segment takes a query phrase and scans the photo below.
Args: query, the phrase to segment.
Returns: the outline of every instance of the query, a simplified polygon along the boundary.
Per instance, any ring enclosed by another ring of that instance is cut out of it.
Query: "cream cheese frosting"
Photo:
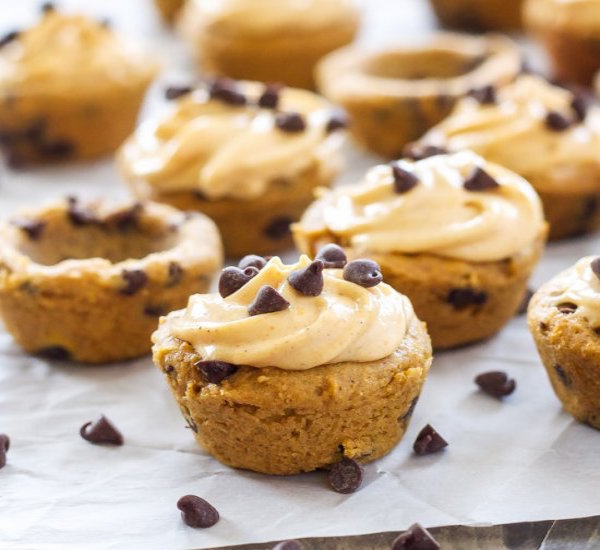
[[[600,33],[600,0],[529,0],[525,3],[524,10],[525,18],[535,26],[554,27],[582,32],[588,32],[596,35]]]
[[[264,89],[264,85],[252,82],[239,82],[238,87],[248,99],[246,105],[232,105],[217,99],[211,99],[206,89],[198,89],[180,99],[165,117],[143,124],[124,145],[120,153],[120,165],[126,177],[131,180],[144,182],[160,193],[187,191],[197,191],[209,200],[228,198],[247,200],[262,196],[272,181],[295,177],[303,171],[315,167],[320,171],[336,173],[341,163],[339,151],[343,137],[339,132],[331,133],[326,130],[332,113],[332,106],[314,93],[285,87],[280,93],[278,111],[258,107],[256,103]],[[304,119],[306,126],[302,132],[283,132],[275,123],[278,112],[298,112]]]
[[[317,296],[305,296],[293,288],[287,280],[291,272],[308,266],[312,261],[306,256],[302,256],[297,264],[286,265],[277,257],[272,258],[258,274],[237,291],[225,298],[218,294],[193,295],[186,309],[174,312],[162,319],[158,330],[152,339],[155,343],[163,340],[166,334],[189,342],[204,360],[217,360],[239,365],[247,365],[255,367],[276,367],[287,370],[305,370],[321,365],[347,361],[360,362],[374,361],[392,354],[399,348],[415,315],[409,300],[383,282],[369,289],[343,279],[341,269],[323,269],[323,291]],[[247,309],[264,285],[271,285],[290,303],[290,307],[282,311],[250,316]]]
[[[530,246],[539,236],[545,224],[540,200],[528,182],[500,166],[487,162],[472,152],[464,152],[451,155],[440,155],[416,162],[399,160],[397,165],[417,178],[418,184],[405,193],[395,193],[392,165],[377,166],[367,173],[365,181],[358,185],[341,187],[329,192],[323,191],[320,197],[293,228],[295,238],[300,242],[307,237],[332,237],[345,246],[350,246],[359,254],[364,252],[417,254],[422,253],[474,262],[496,261],[510,257]],[[496,180],[498,187],[488,191],[468,191],[463,184],[476,168],[481,168]]]
[[[84,16],[62,14],[53,10],[43,15],[36,25],[18,35],[16,39],[0,49],[0,86],[22,96],[47,93],[62,94],[79,94],[101,90],[108,86],[129,87],[133,85],[137,86],[140,79],[149,81],[156,72],[157,68],[136,45],[119,37],[105,26]]]
[[[506,167],[531,180],[537,189],[544,190],[560,184],[591,165],[597,168],[600,164],[600,107],[590,106],[584,121],[575,123],[563,131],[554,131],[547,126],[545,120],[550,110],[572,117],[571,101],[574,95],[565,89],[550,85],[541,78],[533,76],[521,76],[515,83],[498,90],[496,103],[480,104],[475,98],[467,97],[459,102],[449,117],[429,131],[418,143],[443,147],[449,151],[472,150],[489,160]],[[594,190],[597,185],[594,180]]]

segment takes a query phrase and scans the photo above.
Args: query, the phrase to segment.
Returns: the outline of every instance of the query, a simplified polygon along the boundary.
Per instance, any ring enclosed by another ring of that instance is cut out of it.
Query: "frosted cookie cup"
[[[328,268],[324,262],[302,256],[297,264],[285,265],[277,256],[264,265],[224,269],[219,284],[220,293],[191,296],[187,308],[164,317],[153,337],[153,355],[198,442],[214,457],[230,466],[271,474],[288,475],[328,466],[347,458],[367,463],[388,453],[402,438],[431,363],[431,345],[423,323],[417,319],[408,300],[381,281],[377,266],[368,265],[365,278],[360,276],[362,264],[346,265],[344,269]]]

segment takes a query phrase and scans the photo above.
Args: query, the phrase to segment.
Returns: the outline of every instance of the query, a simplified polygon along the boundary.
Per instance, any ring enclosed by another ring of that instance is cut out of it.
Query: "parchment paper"
[[[337,536],[404,529],[416,521],[431,527],[458,523],[475,525],[596,515],[598,511],[600,433],[575,422],[561,410],[535,352],[523,318],[516,318],[494,340],[454,352],[438,354],[404,442],[392,454],[367,468],[367,481],[361,491],[347,497],[330,491],[321,472],[284,479],[231,470],[204,454],[196,445],[162,379],[148,357],[125,364],[90,368],[25,356],[0,328],[0,431],[10,435],[12,443],[6,467],[0,471],[0,548],[200,548],[299,537]],[[74,192],[82,196],[127,196],[111,161],[17,172],[3,171],[0,182],[0,215],[8,216],[18,208]],[[166,62],[170,76],[155,86],[145,113],[156,108],[161,87],[189,67],[182,46],[159,24],[149,0],[69,2],[88,12],[112,18],[115,27],[144,38]],[[431,25],[424,0],[379,0],[366,3],[365,43],[390,42],[424,33]],[[550,246],[532,282],[536,286],[587,253],[598,252],[598,235]],[[201,495],[217,507],[223,519],[210,530],[194,530],[183,525],[175,505],[178,497],[190,493]],[[93,447],[78,436],[79,427],[103,412],[123,431],[126,444],[120,448]],[[518,381],[517,391],[502,403],[479,393],[472,381],[476,374],[491,369],[505,370]],[[415,458],[410,449],[417,432],[429,422],[451,443],[445,453]],[[0,2],[0,20],[7,28],[32,18],[38,2]],[[349,148],[352,158],[344,182],[360,178],[365,168],[378,160]]]

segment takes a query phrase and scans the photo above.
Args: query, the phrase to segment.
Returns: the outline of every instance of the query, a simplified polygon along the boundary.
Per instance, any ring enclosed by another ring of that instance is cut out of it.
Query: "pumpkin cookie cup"
[[[367,173],[365,183],[322,192],[293,229],[295,243],[302,253],[312,254],[326,243],[335,243],[343,247],[349,258],[368,257],[380,264],[385,281],[410,299],[418,316],[426,322],[435,349],[453,348],[489,337],[499,331],[515,314],[526,291],[527,281],[543,250],[547,231],[538,197],[526,181],[504,168],[487,162],[472,153],[465,152],[453,155],[440,155],[416,162],[402,161],[376,167]]]
[[[556,240],[590,232],[600,227],[600,109],[590,96],[551,85],[541,78],[529,75],[518,78],[513,84],[497,90],[491,88],[474,90],[471,96],[461,100],[449,116],[414,144],[407,146],[405,155],[421,157],[429,150],[454,152],[462,150],[472,150],[486,159],[514,171],[531,183],[542,200],[545,216],[550,225],[550,240]]]
[[[345,266],[341,248],[334,264],[302,256],[297,264],[285,265],[277,258],[223,271],[219,285],[220,294],[191,296],[187,309],[163,317],[153,339],[154,363],[165,375],[168,384],[198,442],[213,456],[229,466],[270,474],[289,475],[329,466],[347,458],[369,463],[391,451],[404,434],[431,363],[431,344],[424,325],[417,319],[408,300],[381,281],[381,273],[373,262],[353,262],[340,269],[328,265]]]
[[[268,82],[282,82],[289,86],[314,89],[313,71],[316,64],[324,55],[352,42],[359,28],[359,13],[352,0],[307,0],[299,3],[294,0],[228,0],[214,5],[203,0],[189,0],[182,11],[178,23],[181,32],[195,54],[203,72],[232,78]]]
[[[0,41],[0,146],[5,152],[8,162],[15,165],[43,162],[94,158],[113,152],[134,128],[140,106],[147,88],[157,72],[157,65],[134,45],[120,38],[103,23],[83,16],[65,15],[53,10],[46,10],[37,24],[26,31],[10,33]]]
[[[170,111],[160,119],[147,122],[123,145],[118,156],[121,171],[136,196],[169,204],[182,209],[201,211],[215,221],[221,232],[228,256],[241,256],[252,252],[266,254],[292,246],[289,224],[297,220],[311,201],[315,187],[330,185],[342,166],[341,147],[344,137],[345,117],[325,100],[310,92],[278,86],[219,79],[196,88],[169,88],[166,94],[174,100]]]
[[[70,359],[86,363],[100,363],[128,359],[145,354],[151,349],[150,338],[159,316],[184,305],[191,294],[208,290],[213,273],[221,267],[222,253],[218,231],[212,222],[200,214],[188,215],[165,205],[142,203],[113,206],[100,202],[85,204],[71,199],[36,210],[24,211],[21,215],[0,225],[0,315],[7,329],[26,351],[59,359]]]
[[[521,57],[517,46],[508,38],[498,35],[478,37],[446,33],[441,33],[421,46],[396,48],[372,52],[349,48],[344,48],[329,55],[320,62],[316,70],[317,87],[324,95],[347,110],[352,120],[352,132],[357,141],[369,150],[389,158],[399,157],[405,144],[419,138],[430,128],[449,114],[456,101],[471,89],[489,85],[503,85],[514,79],[521,69]]]
[[[521,16],[523,0],[429,0],[437,17],[444,26],[457,29],[482,32],[494,30],[515,30],[521,28]]]
[[[600,330],[600,260],[596,257],[586,257],[545,284],[534,294],[528,309],[528,323],[542,361],[546,369],[553,388],[566,411],[578,420],[600,430],[600,350],[597,344]]]

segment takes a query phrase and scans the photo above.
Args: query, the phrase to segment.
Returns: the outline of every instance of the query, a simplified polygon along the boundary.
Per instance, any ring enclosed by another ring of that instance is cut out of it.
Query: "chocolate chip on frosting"
[[[98,444],[109,444],[118,446],[123,445],[123,436],[109,420],[102,414],[99,419],[94,422],[86,422],[80,429],[80,434],[82,438],[91,443]]]
[[[591,269],[594,274],[599,278],[600,278],[600,257],[598,257],[591,261],[590,266]]]
[[[267,260],[261,256],[251,254],[245,256],[239,261],[238,266],[240,269],[244,269],[248,267],[254,267],[260,270],[267,264]]]
[[[148,284],[148,275],[142,270],[136,269],[134,270],[123,270],[121,273],[121,278],[125,281],[125,286],[120,291],[121,294],[130,296],[135,294]]]
[[[315,257],[317,259],[322,261],[326,269],[335,268],[343,268],[347,262],[347,258],[343,249],[337,245],[332,243],[326,245],[319,249]]]
[[[259,98],[258,103],[259,106],[266,109],[276,109],[278,106],[280,98],[280,92],[283,87],[283,85],[275,83],[268,83],[265,87],[263,92]]]
[[[513,393],[516,387],[516,381],[508,376],[504,371],[491,371],[480,374],[475,378],[475,383],[487,394],[499,399],[512,393]]]
[[[496,180],[480,167],[475,167],[469,176],[465,180],[463,185],[466,190],[474,192],[480,192],[489,191],[500,187]]]
[[[559,132],[568,129],[571,124],[571,120],[562,114],[556,111],[549,111],[546,116],[545,123],[548,129]]]
[[[288,277],[289,284],[297,291],[307,296],[316,296],[320,295],[323,289],[324,282],[322,272],[325,264],[320,260],[318,258],[305,268],[292,271]]]
[[[165,89],[165,98],[168,100],[173,100],[189,94],[194,90],[193,86],[187,85],[180,86],[170,86]]]
[[[467,95],[474,98],[481,104],[492,104],[496,103],[496,88],[492,85],[486,85],[486,86],[475,88],[469,91]]]
[[[392,543],[392,550],[439,550],[441,547],[439,543],[434,539],[430,533],[419,524],[415,523],[407,530],[399,535]]]
[[[254,301],[248,306],[248,312],[250,316],[275,312],[282,311],[290,307],[290,303],[274,288],[268,285],[264,285],[260,289],[257,294]]]
[[[218,290],[220,295],[224,298],[234,293],[245,285],[249,281],[259,273],[259,270],[253,266],[249,266],[243,269],[232,266],[222,269],[218,284]]]
[[[207,360],[209,361],[199,361],[193,364],[202,374],[209,383],[218,384],[224,380],[237,372],[238,368],[237,366],[223,361]]]
[[[377,263],[371,260],[362,259],[349,262],[344,268],[343,277],[346,280],[367,288],[375,286],[383,281],[383,278],[380,267]]]
[[[418,435],[413,445],[414,452],[418,455],[424,455],[438,452],[445,448],[448,444],[431,425],[427,424]]]
[[[398,194],[402,194],[407,192],[414,188],[419,182],[418,178],[411,172],[402,168],[398,164],[394,163],[391,168],[394,180],[394,191]]]
[[[181,512],[182,518],[186,525],[196,528],[207,528],[216,524],[220,518],[218,511],[209,503],[200,497],[193,495],[185,495],[178,500],[177,507]]]
[[[293,112],[287,112],[278,114],[275,119],[275,123],[276,127],[285,132],[290,133],[295,133],[304,131],[306,127],[306,124],[303,117],[299,113]]]
[[[354,492],[360,488],[363,478],[363,466],[358,462],[349,458],[344,458],[340,461],[332,466],[328,474],[329,483],[336,492],[344,494],[349,494]]]
[[[36,240],[40,238],[43,231],[46,226],[45,222],[41,220],[37,220],[24,218],[16,218],[11,220],[11,224],[20,229],[26,234],[28,238],[32,240]]]
[[[402,156],[411,160],[417,161],[434,156],[446,154],[449,152],[445,148],[433,145],[423,145],[416,143],[411,143],[404,148]]]
[[[326,132],[331,133],[338,130],[342,130],[348,128],[349,124],[348,116],[344,111],[340,110],[336,110],[331,116],[326,126]]]
[[[589,106],[590,101],[586,95],[582,93],[574,94],[574,95],[571,101],[570,105],[576,116],[578,121],[582,122],[585,120]]]
[[[6,455],[9,449],[10,445],[10,441],[9,437],[5,434],[0,434],[0,469],[6,465]]]
[[[210,87],[209,92],[211,99],[216,99],[231,105],[242,106],[246,104],[247,100],[244,94],[239,91],[236,82],[227,78],[217,78]]]
[[[67,197],[68,205],[67,214],[72,224],[78,226],[93,224],[97,223],[98,219],[95,213],[86,207],[81,205],[76,197]]]
[[[14,30],[5,34],[1,37],[0,38],[0,48],[12,42],[17,39],[20,35],[20,31]]]

